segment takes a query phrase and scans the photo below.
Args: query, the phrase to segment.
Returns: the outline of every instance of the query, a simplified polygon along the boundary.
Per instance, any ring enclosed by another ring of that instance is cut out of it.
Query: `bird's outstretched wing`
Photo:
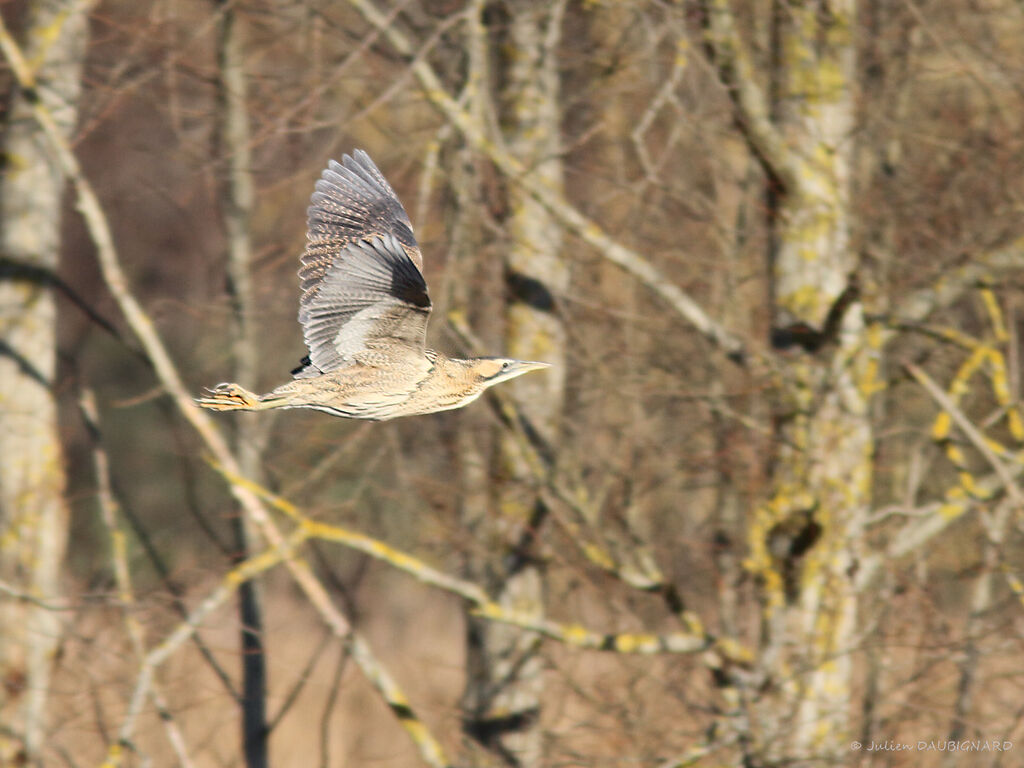
[[[344,155],[341,164],[331,160],[318,181],[308,209],[307,243],[299,272],[302,294],[298,316],[310,354],[293,373],[297,378],[315,376],[350,364],[359,358],[370,360],[378,353],[396,354],[410,352],[422,355],[431,305],[422,271],[422,258],[407,214],[389,184],[366,153],[357,149],[352,157]]]

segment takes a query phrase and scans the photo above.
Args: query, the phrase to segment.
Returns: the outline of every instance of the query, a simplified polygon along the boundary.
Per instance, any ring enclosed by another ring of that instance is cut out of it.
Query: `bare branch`
[[[222,579],[219,585],[190,613],[188,617],[166,636],[164,640],[150,650],[142,661],[131,700],[118,735],[118,741],[109,747],[107,765],[120,765],[122,749],[130,745],[135,723],[141,712],[144,701],[149,696],[156,670],[195,633],[209,614],[226,603],[243,583],[291,558],[298,546],[307,539],[309,534],[299,528],[279,546],[252,557],[230,570]]]
[[[179,374],[151,320],[131,292],[120,264],[109,225],[95,192],[83,173],[76,157],[58,129],[51,114],[38,100],[33,100],[33,115],[43,131],[60,166],[75,187],[77,205],[96,249],[105,282],[153,364],[158,378],[184,417],[196,430],[218,462],[236,475],[240,475],[238,462],[207,414],[195,405],[184,386]],[[428,765],[440,768],[447,765],[441,746],[412,710],[401,691],[361,638],[353,634],[348,622],[333,604],[326,590],[305,562],[289,556],[295,544],[284,538],[256,496],[245,486],[233,484],[230,489],[272,547],[267,557],[283,560],[291,575],[335,636],[346,640],[360,669],[389,704],[418,748],[423,759]],[[0,16],[0,48],[22,88],[30,91],[35,87],[32,73],[20,49]],[[162,661],[171,650],[162,645],[150,653],[140,675],[139,684],[121,732],[121,742],[126,743],[151,682],[154,658]],[[237,584],[225,585],[224,600],[237,588]],[[191,634],[191,629],[185,632],[178,644]]]
[[[943,410],[948,413],[975,447],[993,468],[1008,494],[1019,508],[1024,508],[1024,496],[1009,471],[990,446],[987,440],[954,402],[928,375],[924,370],[910,362],[904,362],[903,366]]]
[[[1024,238],[1019,238],[1003,247],[979,254],[973,254],[969,261],[958,268],[944,273],[935,284],[910,294],[890,313],[894,324],[920,323],[935,312],[947,307],[959,299],[965,291],[987,282],[998,281],[998,275],[1013,270],[1020,270],[1024,261]],[[894,331],[888,331],[888,337],[894,335]]]
[[[109,458],[98,441],[93,444],[94,471],[98,487],[98,498],[101,516],[109,538],[110,552],[118,595],[125,625],[135,656],[140,663],[144,662],[146,654],[146,643],[144,630],[135,613],[136,606],[128,559],[126,536],[118,521],[119,509],[111,484]],[[171,712],[165,696],[154,679],[149,692],[179,763],[186,768],[190,768],[193,764],[189,756],[185,739]],[[99,413],[92,390],[83,390],[79,404],[83,416],[95,434],[99,434]]]
[[[748,50],[737,29],[736,22],[729,0],[711,0],[705,7],[707,27],[705,38],[711,58],[716,65],[721,79],[725,85],[736,109],[738,123],[755,155],[770,174],[776,178],[787,191],[795,192],[799,190],[798,160],[772,122],[769,102],[763,90],[757,83],[754,66]]]
[[[0,580],[0,593],[16,600],[32,604],[45,610],[57,612],[70,611],[75,611],[78,607],[74,604],[62,602],[56,603],[52,601],[41,599],[5,581]]]
[[[686,68],[687,63],[682,40],[673,61],[671,71],[638,120],[630,135],[632,143],[649,182],[655,181],[657,174],[657,167],[650,157],[645,144],[645,136],[664,106],[669,102],[678,110],[680,105],[674,93]],[[676,135],[682,120],[673,122],[673,136]]]
[[[697,302],[671,282],[644,257],[613,239],[596,223],[570,204],[560,192],[549,187],[518,160],[491,139],[487,130],[451,97],[427,61],[417,57],[410,64],[428,99],[463,135],[474,148],[484,154],[511,180],[520,185],[534,198],[548,209],[563,225],[593,247],[607,259],[621,267],[658,295],[674,310],[735,362],[743,364],[749,352],[744,342],[711,317]],[[349,0],[372,26],[381,32],[401,55],[408,57],[414,54],[413,46],[402,32],[368,0]]]
[[[473,605],[475,614],[487,619],[533,631],[574,647],[630,654],[678,653],[695,653],[708,650],[716,641],[704,632],[678,632],[662,634],[602,633],[591,631],[577,624],[560,624],[532,614],[509,609],[493,601],[479,585],[441,572],[418,558],[396,549],[378,539],[337,526],[311,519],[292,503],[246,478],[232,475],[226,467],[215,466],[230,483],[242,485],[294,521],[302,537],[337,543],[386,563],[425,584],[459,596]],[[738,655],[735,647],[727,643],[728,654],[734,658]]]

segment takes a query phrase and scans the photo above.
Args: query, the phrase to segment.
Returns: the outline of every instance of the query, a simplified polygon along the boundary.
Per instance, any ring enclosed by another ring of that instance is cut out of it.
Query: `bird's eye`
[[[509,368],[510,364],[510,363],[506,361],[507,362],[503,362],[502,366],[502,370],[505,370]]]

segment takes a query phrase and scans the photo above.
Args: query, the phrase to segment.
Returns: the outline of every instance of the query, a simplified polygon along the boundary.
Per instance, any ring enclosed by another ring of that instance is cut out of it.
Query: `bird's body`
[[[487,370],[498,374],[506,361],[499,359],[464,360],[447,357],[426,349],[423,357],[398,360],[384,358],[376,362],[361,362],[309,378],[299,378],[278,387],[266,395],[257,396],[235,384],[221,384],[199,403],[215,410],[283,408],[308,408],[347,418],[379,420],[437,412],[461,407],[475,400],[490,385],[480,371],[481,363],[491,363]]]
[[[425,334],[431,306],[422,272],[422,258],[406,213],[392,190],[366,153],[357,150],[354,157],[344,156],[342,164],[331,161],[317,185],[308,210],[307,244],[299,274],[302,293],[299,315],[309,353],[293,372],[295,379],[259,396],[234,383],[219,385],[197,403],[212,410],[261,410],[271,408],[309,408],[348,418],[382,420],[459,408],[475,400],[486,388],[547,364],[499,358],[456,359],[425,348]]]

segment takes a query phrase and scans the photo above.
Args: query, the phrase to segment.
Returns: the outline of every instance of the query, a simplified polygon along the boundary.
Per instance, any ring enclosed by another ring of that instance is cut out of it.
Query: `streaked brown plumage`
[[[379,420],[459,408],[475,400],[486,388],[548,364],[500,358],[454,359],[425,348],[425,336],[431,305],[422,271],[422,259],[408,216],[386,180],[366,153],[356,149],[353,157],[345,155],[341,164],[332,160],[316,185],[308,212],[307,244],[299,272],[301,291],[299,319],[309,353],[292,373],[295,379],[261,396],[233,383],[221,383],[196,403],[212,410],[259,410],[271,408],[311,408],[342,417]]]

